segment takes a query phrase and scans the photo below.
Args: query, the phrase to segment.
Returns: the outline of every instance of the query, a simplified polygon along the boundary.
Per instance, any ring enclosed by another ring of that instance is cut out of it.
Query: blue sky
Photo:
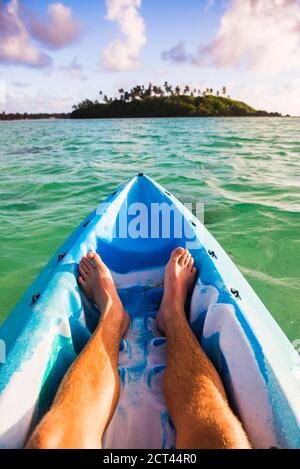
[[[151,82],[161,84],[166,80],[173,84],[187,84],[202,89],[207,87],[218,89],[225,85],[233,98],[244,100],[258,108],[300,115],[300,0],[90,0],[85,2],[81,0],[56,1],[38,0],[0,0],[0,109],[7,112],[70,111],[73,104],[85,98],[95,99],[100,89],[113,96],[118,88]]]

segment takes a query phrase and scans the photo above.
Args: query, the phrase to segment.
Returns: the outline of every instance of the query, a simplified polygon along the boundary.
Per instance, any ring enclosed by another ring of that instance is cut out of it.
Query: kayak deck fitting
[[[111,271],[124,307],[131,316],[131,327],[120,344],[119,370],[122,386],[119,403],[104,437],[103,448],[175,448],[175,430],[167,412],[162,391],[162,378],[165,367],[165,339],[156,328],[155,317],[162,297],[164,268],[173,249],[178,246],[187,247],[193,256],[199,273],[191,301],[190,324],[198,339],[220,374],[233,409],[242,421],[252,443],[257,448],[300,448],[300,367],[291,344],[235,265],[207,229],[172,195],[150,178],[141,174],[135,177],[118,189],[92,212],[65,242],[24,295],[0,329],[0,338],[6,345],[6,362],[0,365],[0,448],[23,447],[34,426],[49,408],[64,374],[88,341],[99,319],[99,312],[80,290],[77,283],[79,261],[83,255],[92,250],[98,252]],[[164,227],[151,224],[151,206],[172,207],[170,217],[180,217],[186,229],[179,236],[174,228],[165,236]],[[136,210],[124,221],[123,216],[129,206]],[[126,226],[126,236],[120,232]]]

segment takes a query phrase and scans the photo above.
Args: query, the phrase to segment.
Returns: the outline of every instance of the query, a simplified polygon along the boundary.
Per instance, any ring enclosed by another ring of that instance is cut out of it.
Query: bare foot
[[[188,295],[192,290],[195,284],[196,278],[197,270],[194,266],[194,260],[188,250],[181,248],[176,248],[172,253],[169,261],[166,267],[164,277],[164,292],[162,302],[156,318],[159,329],[165,333],[166,323],[166,319],[173,314],[180,313],[184,314],[185,303]]]
[[[101,317],[110,315],[111,319],[117,320],[121,324],[124,336],[129,327],[130,321],[128,314],[125,311],[121,301],[116,290],[112,276],[108,268],[102,260],[99,255],[94,252],[89,252],[87,256],[83,256],[79,265],[79,274],[78,282],[83,291],[90,300],[95,303],[101,313]]]

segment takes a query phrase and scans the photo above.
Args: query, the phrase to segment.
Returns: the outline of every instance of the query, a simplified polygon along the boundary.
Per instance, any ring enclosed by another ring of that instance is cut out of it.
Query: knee
[[[55,449],[60,447],[59,443],[60,437],[54,433],[43,432],[35,431],[28,441],[26,445],[26,449]]]
[[[87,434],[83,432],[78,433],[74,433],[70,430],[66,431],[66,430],[62,428],[58,430],[45,428],[40,431],[39,430],[35,431],[29,440],[26,446],[26,449],[101,449],[101,441],[98,436]]]

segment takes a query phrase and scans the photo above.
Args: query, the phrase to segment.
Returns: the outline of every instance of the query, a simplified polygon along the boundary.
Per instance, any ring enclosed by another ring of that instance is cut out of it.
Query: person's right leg
[[[120,379],[117,371],[120,340],[128,329],[130,321],[118,295],[110,272],[99,256],[94,253],[89,253],[87,257],[83,256],[79,268],[79,283],[84,292],[97,306],[101,314],[99,323],[88,343],[67,372],[60,386],[50,410],[35,429],[26,446],[31,449],[72,448],[100,448],[103,434],[113,415],[118,401],[120,389]]]
[[[167,366],[164,376],[163,387],[168,410],[176,429],[176,448],[250,448],[250,444],[242,425],[230,409],[220,377],[198,342],[190,327],[185,314],[184,307],[188,291],[195,284],[196,270],[193,266],[193,260],[188,251],[178,247],[172,254],[165,273],[163,300],[157,318],[158,326],[165,333],[167,340]]]

